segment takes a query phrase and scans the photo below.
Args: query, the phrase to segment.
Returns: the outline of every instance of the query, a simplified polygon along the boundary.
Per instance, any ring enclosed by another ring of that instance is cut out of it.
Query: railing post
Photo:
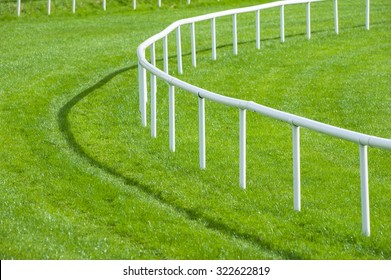
[[[136,5],[136,0],[133,0],[133,10],[137,10],[136,9],[137,3]]]
[[[167,36],[164,36],[163,39],[163,56],[164,72],[167,73],[168,73],[168,47]]]
[[[187,0],[187,1],[188,6],[191,2],[191,0]]]
[[[261,38],[260,33],[260,10],[257,10],[256,13],[256,48],[259,49],[260,49],[260,36]]]
[[[157,92],[156,85],[156,77],[152,72],[150,78],[151,99],[151,136],[154,138],[158,137],[157,136],[156,114],[156,90]],[[150,52],[151,58],[151,62],[152,66],[156,66],[155,44],[156,43],[152,43],[151,46]]]
[[[146,74],[146,70],[139,62],[138,66],[139,78],[139,94],[140,110],[142,122],[142,124],[145,128],[147,125],[146,109],[147,97],[147,87]]]
[[[284,5],[283,5],[281,6],[280,7],[280,34],[281,42],[284,43],[285,41],[285,29],[284,24],[285,26],[284,21]]]
[[[72,13],[75,13],[76,7],[76,0],[72,0]]]
[[[103,0],[102,3],[102,7],[105,12],[106,10],[106,0]]]
[[[292,124],[292,138],[293,160],[293,175],[294,197],[294,210],[299,211],[301,210],[301,188],[300,167],[300,127],[296,126],[297,125]]]
[[[246,110],[244,109],[239,109],[239,127],[240,125],[239,134],[239,165],[240,173],[239,171],[240,183],[240,187],[243,189],[247,188],[246,187]]]
[[[338,16],[339,18],[338,13],[338,0],[334,0],[334,21],[335,33],[338,34],[339,34],[339,21]]]
[[[161,6],[161,0],[158,0],[157,2],[159,9]]]
[[[232,17],[233,33],[233,54],[236,55],[238,54],[238,48],[237,31],[237,14],[233,14]]]
[[[361,197],[362,219],[362,231],[363,235],[368,236],[370,236],[370,219],[369,198],[368,175],[368,161],[367,146],[365,145],[360,144],[359,146],[360,156],[360,168],[361,190]]]
[[[311,39],[311,2],[308,2],[306,6],[306,28],[307,38],[308,40]]]
[[[47,9],[47,14],[50,15],[51,13],[51,0],[48,0]]]
[[[212,45],[212,60],[216,60],[217,55],[216,54],[216,18],[212,18],[211,21],[211,29]]]
[[[369,30],[370,28],[370,0],[367,0],[366,3],[366,29]]]
[[[199,151],[200,169],[205,169],[206,167],[206,151],[205,130],[205,99],[199,96],[198,98],[199,118]]]
[[[175,152],[175,88],[173,85],[169,85],[169,146],[171,151],[174,152]]]
[[[21,12],[21,0],[17,0],[17,16],[20,16]]]
[[[179,25],[176,30],[176,36],[177,52],[177,56],[178,70],[178,74],[182,74],[183,73],[182,60],[182,55],[181,38],[181,30]]]
[[[195,28],[195,24],[193,21],[190,26],[191,43],[192,59],[192,63],[193,67],[196,67],[196,45]]]

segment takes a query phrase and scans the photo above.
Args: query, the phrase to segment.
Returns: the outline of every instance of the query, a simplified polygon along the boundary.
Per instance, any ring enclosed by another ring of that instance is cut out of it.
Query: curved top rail
[[[207,20],[214,18],[218,18],[235,14],[240,14],[245,13],[277,7],[288,5],[307,3],[317,2],[321,2],[325,0],[281,0],[283,1],[278,1],[254,6],[228,10],[207,14],[190,18],[182,19],[174,22],[167,27],[162,31],[151,37],[145,41],[137,47],[137,52],[139,59],[145,57],[144,50],[153,43],[162,38],[166,36],[173,31],[178,27],[187,24],[189,24]]]
[[[248,101],[230,97],[215,93],[188,83],[166,73],[148,62],[145,57],[145,49],[158,40],[163,38],[182,25],[189,24],[210,19],[231,15],[250,12],[260,10],[288,5],[318,2],[323,0],[289,0],[285,1],[279,1],[250,7],[228,10],[195,17],[180,20],[176,21],[159,33],[151,37],[138,46],[137,53],[140,65],[161,79],[167,82],[171,85],[181,88],[195,95],[229,106],[252,111],[275,119],[322,133],[331,136],[359,144],[368,146],[391,150],[391,139],[383,138],[346,129],[330,125],[310,119],[268,107],[257,103],[253,101]]]

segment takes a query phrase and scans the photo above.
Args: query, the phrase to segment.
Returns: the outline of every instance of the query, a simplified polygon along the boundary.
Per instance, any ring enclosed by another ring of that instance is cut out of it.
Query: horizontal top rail
[[[208,99],[229,106],[251,111],[282,121],[293,125],[302,127],[328,135],[334,137],[342,139],[362,145],[391,150],[391,139],[383,138],[353,131],[346,129],[330,125],[317,121],[275,109],[259,104],[253,101],[248,101],[221,95],[188,83],[168,74],[151,64],[145,57],[145,49],[157,41],[168,35],[177,28],[183,25],[220,17],[250,12],[288,5],[309,3],[323,1],[321,0],[288,0],[286,1],[280,1],[243,8],[228,10],[190,18],[178,20],[159,33],[151,37],[142,43],[137,49],[137,53],[140,65],[161,79],[174,86],[178,87],[202,98]]]

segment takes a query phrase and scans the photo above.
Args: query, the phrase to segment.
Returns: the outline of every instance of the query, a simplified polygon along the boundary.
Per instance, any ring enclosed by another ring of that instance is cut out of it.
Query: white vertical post
[[[370,0],[367,0],[366,3],[366,29],[369,30],[370,28]]]
[[[238,47],[237,30],[237,14],[233,14],[232,17],[233,33],[233,54],[236,55],[238,54]]]
[[[339,34],[339,21],[338,16],[339,18],[338,13],[338,0],[334,0],[334,21],[335,33],[338,34]]]
[[[256,13],[256,48],[259,49],[260,49],[260,10],[257,10]]]
[[[307,38],[308,40],[311,39],[311,4],[309,1],[306,6],[306,28]]]
[[[156,77],[152,72],[151,75],[150,79],[151,97],[151,136],[156,139],[157,135],[156,114]],[[151,59],[151,63],[154,67],[156,64],[155,47],[155,43],[153,43],[152,42],[150,51]]]
[[[362,229],[363,235],[368,236],[370,235],[370,218],[369,199],[368,176],[368,161],[367,146],[365,145],[361,145],[360,143],[359,147],[360,155],[360,167],[361,189],[361,197],[362,219]]]
[[[285,41],[285,29],[284,24],[285,26],[284,21],[284,5],[283,5],[281,6],[280,7],[280,34],[281,42],[284,43]]]
[[[168,45],[167,36],[163,37],[163,56],[164,72],[167,73],[168,73]]]
[[[296,126],[292,123],[292,133],[293,165],[293,175],[294,197],[294,210],[299,211],[301,210],[301,202],[300,198],[301,188],[300,167],[300,127]]]
[[[171,151],[174,152],[175,152],[175,88],[173,85],[169,85],[169,146]]]
[[[191,2],[191,0],[187,0],[187,1],[188,6]]]
[[[240,183],[240,187],[243,189],[247,188],[246,187],[246,110],[244,109],[239,109],[239,127],[240,125],[239,134],[239,165],[240,173],[239,171]]]
[[[176,36],[177,52],[177,56],[178,70],[178,74],[182,74],[183,73],[182,60],[182,56],[181,39],[181,30],[179,25],[176,30]]]
[[[133,10],[136,10],[137,5],[136,0],[133,0]]]
[[[139,93],[139,109],[142,119],[143,111],[143,97],[144,95],[143,72],[144,69],[142,67],[140,63],[138,63],[138,75]]]
[[[51,13],[51,0],[48,0],[47,9],[47,14],[50,15]]]
[[[21,0],[17,0],[17,15],[20,16],[21,12]]]
[[[196,45],[195,28],[195,24],[193,21],[190,26],[191,43],[192,57],[192,63],[193,67],[196,67]]]
[[[140,110],[142,122],[142,126],[146,127],[147,123],[146,112],[147,92],[147,84],[146,73],[146,69],[142,67],[143,66],[139,63],[138,67],[139,75],[139,94]]]
[[[158,7],[161,7],[161,0],[159,0],[157,1]]]
[[[75,13],[76,5],[76,0],[72,0],[72,13]]]
[[[102,7],[105,12],[106,10],[106,0],[103,0],[102,3]]]
[[[211,20],[211,28],[212,44],[212,59],[215,60],[216,60],[217,55],[216,54],[216,20],[217,19],[213,18]]]
[[[205,99],[199,96],[198,98],[199,116],[199,151],[200,169],[205,169],[206,167],[206,151],[205,130]]]

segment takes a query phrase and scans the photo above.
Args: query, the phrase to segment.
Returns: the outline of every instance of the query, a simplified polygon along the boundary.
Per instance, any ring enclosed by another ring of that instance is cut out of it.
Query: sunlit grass
[[[103,15],[92,6],[77,16],[63,13],[49,18],[38,10],[32,18],[25,14],[19,19],[3,19],[0,29],[1,34],[0,141],[0,185],[2,193],[0,200],[0,258],[5,259],[252,259],[260,258],[287,259],[389,259],[391,255],[390,234],[390,152],[369,149],[372,236],[364,237],[361,232],[358,146],[302,129],[302,212],[293,212],[291,152],[291,129],[289,125],[248,112],[248,184],[246,192],[240,189],[238,183],[238,110],[206,101],[207,151],[207,170],[198,169],[198,131],[197,98],[180,90],[176,91],[177,151],[172,154],[168,148],[168,86],[158,80],[158,139],[151,138],[149,128],[142,128],[138,108],[138,96],[136,47],[144,40],[177,19],[235,7],[235,0],[207,6],[194,0],[193,6],[165,7],[161,10],[146,7],[134,12],[121,5]],[[390,96],[390,4],[385,0],[373,4],[371,31],[364,30],[363,8],[351,0],[341,4],[341,32],[338,36],[333,33],[332,2],[328,1],[313,6],[313,33],[310,42],[305,37],[304,6],[286,8],[287,38],[285,44],[280,44],[278,10],[262,13],[262,43],[260,51],[255,48],[254,15],[238,17],[239,39],[239,56],[232,56],[232,31],[223,25],[224,19],[218,21],[218,60],[211,62],[209,22],[197,25],[197,68],[192,68],[187,28],[182,29],[185,72],[180,78],[216,92],[255,101],[282,110],[345,128],[389,138]],[[170,38],[170,71],[176,75],[174,38]],[[258,3],[258,1],[243,1],[242,5]],[[157,46],[157,53],[161,59],[161,46]]]

